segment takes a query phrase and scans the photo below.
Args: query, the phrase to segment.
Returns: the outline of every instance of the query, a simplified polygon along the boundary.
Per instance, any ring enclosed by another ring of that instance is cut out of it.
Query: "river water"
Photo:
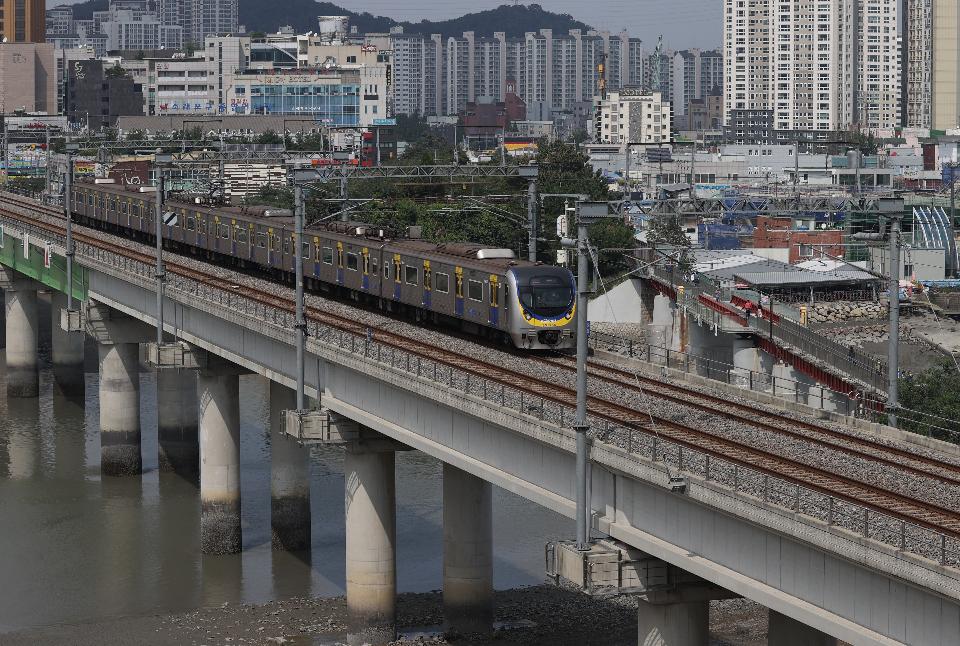
[[[243,554],[228,556],[201,556],[199,549],[199,496],[197,488],[180,477],[157,471],[155,384],[152,372],[141,373],[141,414],[144,474],[139,478],[104,478],[100,477],[96,351],[88,342],[85,401],[70,401],[54,394],[49,366],[49,305],[40,299],[41,393],[39,399],[6,399],[5,366],[0,353],[0,632],[36,627],[176,611],[232,603],[258,603],[294,596],[337,596],[344,593],[343,450],[311,447],[312,548],[309,555],[273,552],[270,541],[269,385],[256,375],[240,378]],[[419,592],[440,589],[442,569],[441,464],[420,452],[397,453],[397,574],[399,591]],[[543,582],[544,542],[573,535],[572,521],[494,487],[494,584],[498,590]]]

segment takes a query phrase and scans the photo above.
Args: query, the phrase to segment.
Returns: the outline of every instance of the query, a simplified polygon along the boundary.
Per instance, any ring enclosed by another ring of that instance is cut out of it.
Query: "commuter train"
[[[575,347],[576,287],[570,270],[515,259],[512,251],[467,243],[433,243],[407,236],[398,236],[387,228],[355,222],[332,222],[306,228],[303,243],[305,289],[333,293],[389,311],[404,313],[423,321],[454,325],[473,335],[504,338],[520,349],[565,349]],[[163,238],[171,248],[243,269],[254,269],[290,282],[294,272],[294,223],[289,211],[263,207],[207,206],[169,199],[164,202]],[[154,193],[115,184],[80,181],[73,186],[72,210],[82,223],[144,239],[154,235]]]

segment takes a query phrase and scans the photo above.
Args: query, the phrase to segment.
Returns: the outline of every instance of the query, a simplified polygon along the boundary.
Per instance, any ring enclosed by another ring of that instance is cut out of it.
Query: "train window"
[[[302,242],[301,247],[301,254],[304,259],[310,259],[310,243],[306,242]]]
[[[256,235],[257,245],[260,248],[266,248],[266,234],[262,232],[258,232]]]
[[[463,279],[462,274],[458,271],[456,275],[456,298],[463,298],[464,294],[463,293]]]
[[[337,266],[342,269],[344,265],[344,255],[342,245],[342,243],[338,243],[337,248]]]
[[[424,289],[428,291],[432,289],[432,271],[429,266],[424,266],[424,272],[423,285]]]
[[[237,240],[239,243],[246,244],[248,241],[248,235],[246,230],[242,228],[238,228],[236,233],[237,235]]]
[[[498,307],[498,292],[499,294],[498,284],[494,282],[490,282],[490,307]]]
[[[330,247],[322,247],[322,261],[324,264],[333,265],[333,249]]]
[[[131,212],[134,217],[140,217],[140,212],[141,206],[138,204],[134,204],[131,208]]]
[[[369,275],[370,271],[369,254],[367,253],[362,253],[363,267],[363,275]]]
[[[389,280],[390,276],[390,267],[389,263],[385,263],[383,266],[383,277],[385,280]]]
[[[290,240],[287,236],[283,236],[283,252],[285,255],[290,253]]]
[[[418,268],[416,267],[407,265],[405,268],[405,280],[407,284],[414,285],[418,285]]]
[[[195,218],[191,217],[190,216],[187,220],[186,229],[189,231],[194,231],[196,228],[196,223]]]
[[[359,268],[359,260],[357,254],[353,253],[347,253],[347,270],[357,271]]]
[[[378,272],[378,261],[376,257],[372,257],[370,260],[371,268],[368,273],[374,276],[376,276]]]
[[[222,224],[218,226],[218,237],[225,239],[229,239],[230,235],[230,231],[228,226]]]
[[[479,301],[483,301],[483,285],[480,281],[470,280],[468,282],[468,297],[472,300]]]
[[[121,202],[121,213],[123,214],[127,214],[128,212],[128,203],[126,202]]]
[[[88,193],[88,203],[89,207],[94,205],[94,196],[92,193]]]
[[[115,198],[111,198],[110,203],[110,210],[115,211],[117,210],[117,201]]]
[[[443,293],[449,293],[449,274],[439,272],[435,274],[435,286],[436,291]]]

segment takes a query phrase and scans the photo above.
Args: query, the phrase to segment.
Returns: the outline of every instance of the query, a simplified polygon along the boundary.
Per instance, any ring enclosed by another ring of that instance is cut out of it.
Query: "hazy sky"
[[[631,34],[642,38],[653,47],[658,35],[662,33],[667,46],[675,49],[691,47],[710,48],[719,46],[722,38],[722,0],[539,0],[539,4],[547,10],[570,14],[575,18],[598,28],[618,31],[625,27]],[[350,0],[346,6],[355,11],[367,11],[404,20],[450,18],[466,13],[493,8],[512,0]]]

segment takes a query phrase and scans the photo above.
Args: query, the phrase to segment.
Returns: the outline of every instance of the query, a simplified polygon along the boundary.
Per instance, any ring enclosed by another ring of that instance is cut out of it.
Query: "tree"
[[[907,410],[898,416],[903,429],[958,443],[960,428],[960,374],[952,360],[945,360],[940,363],[918,374],[906,376],[899,379],[900,406],[913,411],[920,411],[945,419],[938,419],[910,414]],[[931,424],[940,428],[930,428]]]
[[[120,78],[125,77],[127,73],[125,69],[117,62],[113,67],[106,69],[105,76],[108,78]]]
[[[588,235],[592,246],[598,250],[598,271],[603,278],[619,275],[632,267],[632,263],[626,258],[627,251],[636,247],[635,232],[634,228],[618,219],[610,219],[591,225],[588,230]]]
[[[661,250],[671,254],[680,253],[676,256],[678,265],[682,271],[688,271],[693,267],[689,257],[690,242],[686,235],[678,217],[674,214],[664,213],[658,213],[653,216],[648,227],[646,239],[651,246],[667,248]]]

